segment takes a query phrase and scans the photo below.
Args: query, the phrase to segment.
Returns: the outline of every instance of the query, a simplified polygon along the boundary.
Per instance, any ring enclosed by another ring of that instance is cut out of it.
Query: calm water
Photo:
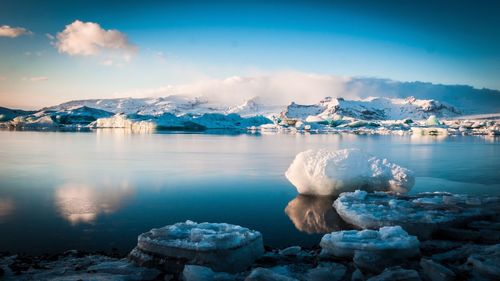
[[[414,170],[417,176],[417,183],[412,192],[442,190],[474,194],[500,194],[500,139],[481,137],[452,137],[448,138],[422,137],[331,135],[263,135],[167,134],[133,135],[117,130],[100,130],[92,133],[15,132],[0,131],[0,250],[35,253],[72,249],[105,250],[117,248],[123,252],[130,250],[135,244],[137,235],[151,228],[186,220],[234,223],[261,231],[266,244],[279,247],[290,245],[317,245],[322,233],[344,227],[331,207],[331,200],[297,196],[296,189],[284,178],[284,173],[297,152],[312,148],[325,148],[336,149],[356,147],[393,161]]]

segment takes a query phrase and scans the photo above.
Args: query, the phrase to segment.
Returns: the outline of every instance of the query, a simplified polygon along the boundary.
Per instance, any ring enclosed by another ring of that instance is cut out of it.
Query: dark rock
[[[357,269],[352,273],[351,277],[351,281],[362,281],[366,280],[366,278],[363,274],[359,269]]]
[[[423,255],[431,255],[448,251],[458,248],[464,245],[464,243],[463,242],[444,240],[429,240],[425,241],[420,242],[420,249]]]
[[[344,265],[337,263],[325,263],[311,269],[307,272],[305,280],[316,281],[333,281],[342,280],[346,273],[346,268]]]
[[[468,226],[470,228],[480,229],[484,229],[495,230],[500,231],[500,222],[482,221],[476,221],[469,223]]]
[[[469,270],[471,270],[473,275],[494,280],[500,280],[500,244],[482,248],[482,251],[476,251],[469,256],[465,265]]]
[[[423,272],[427,278],[428,278],[432,281],[450,281],[455,280],[456,276],[455,273],[450,270],[444,266],[437,263],[429,259],[423,259],[420,261],[420,265],[422,268]]]
[[[362,272],[367,273],[367,272],[377,274],[381,273],[385,268],[401,265],[408,260],[399,256],[395,252],[395,255],[382,255],[379,253],[375,253],[367,251],[356,251],[354,256],[353,261],[356,267],[360,269]]]
[[[447,227],[448,228],[442,228],[437,231],[436,236],[445,238],[450,240],[461,241],[476,241],[480,239],[481,235],[479,231],[473,230],[464,229]]]

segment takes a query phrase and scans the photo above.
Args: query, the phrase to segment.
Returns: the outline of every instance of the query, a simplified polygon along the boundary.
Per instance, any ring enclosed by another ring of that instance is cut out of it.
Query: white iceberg
[[[324,149],[318,150],[309,150],[302,152],[297,155],[285,174],[287,178],[297,189],[300,194],[328,196],[326,195],[337,195],[342,192],[351,191],[358,189],[402,192],[406,192],[410,190],[414,184],[415,180],[413,174],[410,170],[391,163],[386,159],[381,159],[365,153],[358,149],[345,149],[337,151],[332,151]]]
[[[188,264],[201,265],[209,267],[215,271],[235,272],[242,271],[252,264],[254,260],[264,253],[262,235],[258,232],[240,226],[223,223],[196,223],[189,220],[184,223],[178,223],[157,229],[153,229],[140,235],[139,234],[137,247],[133,250],[129,256],[135,261],[141,264],[141,262],[149,262],[151,256],[172,259],[183,260]]]
[[[425,125],[430,126],[437,126],[441,125],[441,124],[438,118],[434,115],[430,115],[428,119],[426,120]]]
[[[339,231],[324,235],[320,243],[322,250],[322,255],[331,255],[339,257],[353,257],[357,251],[373,253],[380,255],[394,254],[400,257],[411,257],[419,254],[419,241],[415,236],[411,236],[399,226],[383,227],[378,230],[364,230],[360,231],[354,230]]]

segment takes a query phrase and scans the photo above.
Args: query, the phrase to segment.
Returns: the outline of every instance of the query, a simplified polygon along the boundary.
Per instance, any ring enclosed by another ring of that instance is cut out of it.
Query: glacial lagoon
[[[317,244],[324,233],[349,227],[341,221],[331,206],[332,199],[299,196],[294,186],[285,179],[284,173],[298,152],[314,148],[340,149],[347,148],[359,148],[378,157],[387,158],[415,172],[416,183],[411,193],[427,191],[448,191],[456,193],[500,195],[500,139],[493,137],[452,136],[448,137],[416,136],[367,136],[348,134],[272,134],[268,135],[215,133],[195,134],[178,133],[156,134],[134,134],[118,129],[104,129],[88,132],[21,132],[0,131],[0,232],[2,236],[0,246],[2,250],[31,253],[60,252],[69,249],[93,251],[116,249],[123,253],[130,251],[137,242],[137,235],[148,229],[188,220],[203,222],[225,222],[245,226],[263,233],[264,244],[281,248],[292,245],[312,246]]]

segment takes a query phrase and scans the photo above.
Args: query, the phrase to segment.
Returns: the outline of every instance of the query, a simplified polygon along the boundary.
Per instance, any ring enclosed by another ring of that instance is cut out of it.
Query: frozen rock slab
[[[257,231],[252,230],[240,226],[223,223],[197,223],[190,221],[167,226],[157,229],[153,229],[140,235],[139,234],[137,247],[131,253],[129,257],[140,264],[142,263],[147,264],[156,258],[165,258],[180,261],[180,263],[200,265],[209,267],[215,271],[234,272],[243,271],[264,253],[262,235]]]
[[[391,163],[386,159],[377,158],[358,149],[346,149],[335,151],[322,149],[318,150],[308,150],[297,154],[294,160],[288,169],[285,174],[287,178],[297,189],[300,194],[325,196],[332,195],[337,195],[342,192],[353,191],[357,189],[361,189],[371,191],[377,190],[384,191],[407,192],[413,187],[415,180],[412,172],[407,169]]]
[[[348,223],[363,229],[377,229],[384,226],[400,225],[408,232],[424,240],[429,239],[435,232],[441,228],[467,222],[480,217],[497,214],[500,204],[500,199],[496,197],[480,197],[439,192],[433,193],[423,193],[410,196],[391,194],[380,192],[369,193],[358,190],[354,192],[343,193],[335,201],[333,205],[340,217]]]
[[[419,241],[415,236],[411,236],[399,226],[393,226],[391,227],[383,227],[378,230],[364,230],[360,231],[354,230],[349,230],[334,232],[324,235],[320,243],[322,250],[322,255],[330,255],[338,257],[354,257],[357,252],[364,252],[373,253],[382,256],[389,256],[396,255],[400,258],[419,255]]]

